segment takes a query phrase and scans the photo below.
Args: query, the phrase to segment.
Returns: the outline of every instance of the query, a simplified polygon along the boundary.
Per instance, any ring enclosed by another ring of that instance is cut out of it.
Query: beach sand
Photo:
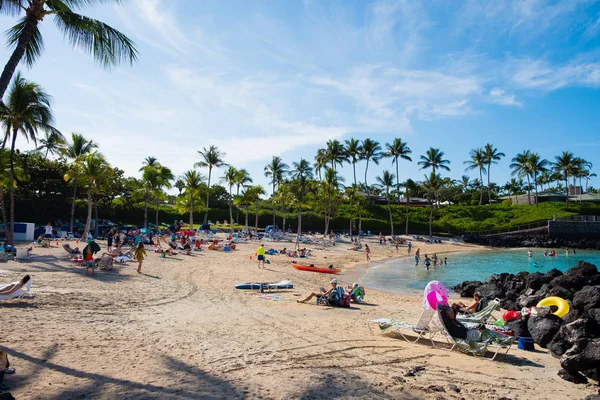
[[[329,287],[330,275],[294,270],[286,256],[267,256],[272,263],[260,270],[250,258],[259,243],[242,243],[234,253],[204,251],[190,256],[180,255],[162,259],[150,250],[141,275],[136,273],[136,263],[129,263],[111,272],[97,271],[95,277],[86,277],[82,266],[69,262],[67,253],[60,248],[35,248],[30,262],[0,264],[0,283],[18,280],[26,273],[32,276],[35,298],[4,301],[0,305],[0,348],[6,349],[17,374],[6,376],[5,381],[17,399],[167,399],[234,398],[286,399],[295,398],[496,399],[580,399],[598,390],[590,385],[575,385],[558,378],[559,362],[543,349],[533,352],[520,351],[516,347],[493,362],[456,352],[434,349],[428,341],[412,344],[393,336],[370,332],[366,325],[367,320],[380,317],[394,317],[415,323],[422,310],[422,297],[402,296],[367,290],[367,303],[342,309],[295,302],[321,287]],[[347,250],[349,244],[339,244],[331,248],[315,250],[309,262],[318,265],[350,265],[366,261],[364,254]],[[278,281],[289,278],[295,285],[293,290],[264,293],[234,289],[234,284],[251,281]],[[427,253],[475,249],[465,245],[419,245]],[[373,259],[395,256],[395,248],[371,244]],[[337,276],[345,284],[352,283],[358,273],[354,270]],[[411,378],[404,374],[415,365],[426,369]],[[267,243],[265,247],[292,248],[292,243]],[[456,385],[461,393],[450,391],[448,384]]]

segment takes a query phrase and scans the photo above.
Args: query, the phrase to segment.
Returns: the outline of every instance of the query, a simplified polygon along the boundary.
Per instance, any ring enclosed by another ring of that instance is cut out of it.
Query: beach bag
[[[332,306],[336,306],[338,303],[338,296],[337,291],[333,290],[327,297],[326,301],[328,305]]]
[[[340,307],[350,307],[351,302],[351,298],[349,295],[345,294],[344,294],[340,300],[339,298],[337,305]]]

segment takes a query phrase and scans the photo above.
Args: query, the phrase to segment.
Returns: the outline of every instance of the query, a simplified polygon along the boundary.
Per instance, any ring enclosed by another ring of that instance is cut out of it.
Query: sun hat
[[[329,282],[332,284],[335,283],[335,284],[339,283],[337,281],[337,279],[333,279]]]

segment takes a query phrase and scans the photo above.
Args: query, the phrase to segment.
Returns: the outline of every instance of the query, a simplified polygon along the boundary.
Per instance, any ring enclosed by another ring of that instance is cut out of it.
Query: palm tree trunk
[[[91,224],[92,210],[92,198],[91,185],[88,189],[88,196],[87,194],[88,202],[88,210],[85,227],[84,232],[82,236],[82,240],[85,241],[87,240],[87,236],[90,229]]]
[[[430,204],[429,224],[429,236],[432,237],[432,218],[433,208]]]
[[[10,198],[10,228],[7,232],[7,237],[9,245],[14,245],[14,189],[14,154],[17,135],[17,128],[13,128],[13,134],[11,150],[10,157],[10,178],[9,182]]]
[[[537,179],[537,174],[534,174],[534,178],[535,194],[535,202],[536,208],[538,205],[538,196]]]
[[[299,237],[301,234],[302,229],[301,225],[302,219],[302,208],[300,205],[298,215],[298,223],[297,236]]]
[[[74,182],[74,186],[72,204],[71,210],[70,227],[70,232],[73,233],[74,218],[75,210],[75,206],[77,190],[77,181],[75,178]]]
[[[391,234],[393,237],[394,233],[394,228],[392,215],[390,198],[389,195],[389,190],[387,194],[388,198],[388,207],[390,222],[391,230]]]
[[[491,204],[491,192],[490,183],[490,179],[491,161],[488,165],[487,178],[488,200],[488,204]]]
[[[249,205],[246,205],[245,208],[245,229],[247,233],[249,230],[249,220],[248,222],[249,217],[248,215]]]
[[[255,209],[256,213],[255,218],[255,230],[258,235],[259,212],[259,200],[257,199],[255,203]]]
[[[284,206],[283,212],[283,216],[282,229],[285,235],[286,216],[286,210]]]
[[[356,168],[355,167],[356,163],[353,161],[352,163],[353,169],[354,185],[357,186],[356,172]]]
[[[365,185],[367,192],[368,195],[370,195],[370,188],[368,186],[367,179],[367,175],[369,163],[369,159],[366,160],[365,177]],[[368,199],[369,201],[370,204],[370,199]]]
[[[205,225],[208,221],[208,213],[209,203],[210,189],[210,185],[212,168],[209,168],[208,185],[207,193],[206,198],[206,207],[204,219],[204,223]]]
[[[397,203],[400,204],[400,192],[399,187],[400,189],[399,180],[399,172],[398,161],[398,157],[395,158],[396,164],[396,177],[397,185],[396,183],[397,199]]]
[[[94,236],[96,239],[99,235],[99,227],[98,208],[98,201],[97,198],[94,202],[94,206],[95,222],[95,232]]]
[[[4,68],[4,69],[0,77],[0,102],[3,97],[18,65],[25,53],[27,46],[33,37],[38,23],[37,15],[26,15],[25,22],[23,29],[20,34],[16,47]],[[43,7],[41,3],[39,7]]]
[[[479,205],[482,205],[482,198],[483,192],[480,187],[479,193],[480,191]],[[481,184],[483,183],[482,176],[482,170],[480,167],[479,171],[480,169],[480,180]],[[489,192],[488,193],[489,195]]]
[[[272,195],[273,209],[273,224],[272,222],[273,227],[273,231],[275,234],[276,217],[276,213],[275,196],[275,183],[273,183],[273,191]]]
[[[361,238],[362,230],[362,211],[359,207],[359,216],[358,233],[359,239]]]
[[[530,178],[529,174],[527,174],[528,188],[527,187],[528,195],[528,204],[531,205],[530,192]]]
[[[565,181],[566,199],[566,207],[568,207],[569,200],[569,196],[568,179],[568,175],[565,170]]]
[[[324,236],[328,234],[327,233],[329,228],[329,222],[331,210],[331,197],[330,193],[328,193],[327,210],[325,217],[325,227]]]
[[[194,229],[193,228],[193,216],[194,204],[192,192],[190,189],[190,205],[189,220],[190,230]]]
[[[409,221],[409,194],[408,181],[407,179],[406,186],[406,218],[405,235],[408,235]]]
[[[156,203],[156,211],[155,222],[157,228],[159,224],[159,211],[160,201],[157,196]],[[190,230],[192,229],[190,226]]]
[[[47,147],[45,158],[47,159],[48,158],[49,148]]]
[[[230,226],[230,231],[232,234],[234,230],[233,225],[233,220],[232,201],[232,187],[230,184],[230,188],[229,193],[230,194],[229,199],[229,208]]]
[[[147,228],[148,212],[147,214],[148,205],[147,207],[148,200],[148,196],[146,193],[145,197],[144,208],[144,228]]]
[[[236,205],[236,222],[240,223],[239,222],[239,209]],[[240,185],[237,185],[236,193],[236,197],[240,196],[239,195],[239,193]]]
[[[0,209],[2,213],[2,222],[5,228],[5,231],[8,226],[9,226],[8,223],[6,209],[5,205],[4,188],[3,186],[0,186]]]

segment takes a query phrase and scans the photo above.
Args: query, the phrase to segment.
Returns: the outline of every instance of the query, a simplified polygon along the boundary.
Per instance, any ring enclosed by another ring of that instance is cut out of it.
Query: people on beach
[[[569,248],[567,247],[565,251],[565,255],[568,256],[569,254]]]
[[[407,249],[407,251],[409,255],[411,254],[412,246],[412,242],[408,242]]]
[[[425,254],[425,259],[424,263],[426,267],[426,268],[428,271],[431,264],[431,259],[426,255]]]
[[[261,243],[256,252],[258,263],[258,268],[260,269],[262,264],[263,269],[264,268],[265,258],[265,249],[263,243],[262,245]]]
[[[370,261],[370,249],[368,245],[369,244],[365,244],[365,252],[367,261]]]
[[[137,273],[141,273],[142,264],[145,257],[147,255],[144,246],[143,242],[139,242],[135,250],[134,254],[135,258],[138,263]]]
[[[447,257],[444,257],[444,265],[447,265]]]
[[[313,298],[317,297],[317,304],[327,303],[332,300],[334,296],[338,299],[342,298],[344,294],[344,290],[342,286],[338,286],[338,282],[337,279],[330,280],[331,288],[326,291],[321,287],[321,293],[311,293],[309,296],[302,300],[296,301],[299,303],[305,303]]]
[[[30,279],[30,275],[25,275],[20,281],[11,283],[4,286],[0,289],[0,295],[5,296],[11,295],[24,287]]]
[[[364,288],[360,286],[356,283],[354,283],[350,289],[350,297],[352,302],[359,303],[363,302],[365,293]]]
[[[533,255],[533,254],[532,250],[528,250],[528,256],[530,259]]]
[[[438,262],[438,258],[436,253],[435,252],[432,258],[434,268],[436,266]]]
[[[475,292],[474,295],[474,303],[468,306],[461,302],[454,303],[450,306],[456,310],[458,309],[463,312],[472,313],[479,311],[479,305],[481,301],[481,296],[479,292]]]
[[[415,267],[418,267],[419,263],[419,259],[420,260],[418,255],[415,254],[414,258],[415,260]]]
[[[108,233],[107,236],[107,251],[109,251],[110,252],[112,250],[112,246],[114,234],[114,228],[111,228]]]
[[[44,238],[49,239],[51,239],[53,234],[53,228],[51,222],[48,222],[44,229],[45,235],[44,233]]]

